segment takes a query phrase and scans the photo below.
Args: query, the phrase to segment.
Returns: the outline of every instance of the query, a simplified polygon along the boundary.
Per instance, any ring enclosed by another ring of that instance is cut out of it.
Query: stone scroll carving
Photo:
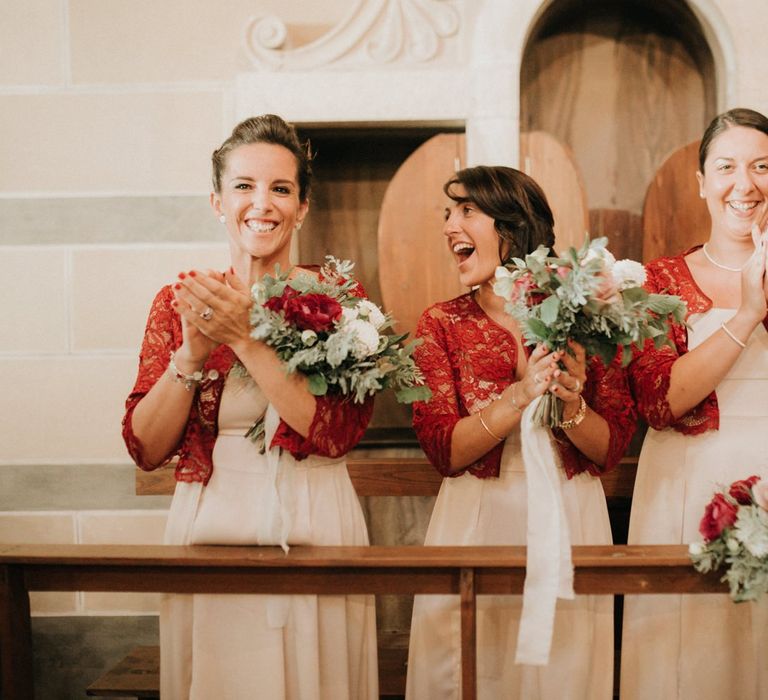
[[[256,17],[250,20],[245,29],[245,45],[248,55],[257,67],[269,70],[310,70],[333,63],[366,65],[398,62],[409,63],[425,63],[436,57],[444,39],[458,33],[460,18],[453,0],[358,0],[338,25],[317,40],[295,49],[285,47],[288,32],[285,23],[277,16]]]

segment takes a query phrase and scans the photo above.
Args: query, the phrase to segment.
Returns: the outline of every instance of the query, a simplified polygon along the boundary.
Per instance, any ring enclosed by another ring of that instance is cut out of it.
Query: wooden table
[[[486,594],[521,594],[525,575],[525,547],[293,547],[287,556],[278,547],[98,545],[0,545],[0,686],[4,700],[26,700],[34,696],[29,591],[111,591],[198,593],[458,594],[461,602],[462,686],[464,700],[476,699],[476,596]],[[598,594],[641,593],[707,593],[728,591],[717,574],[703,576],[693,569],[685,546],[574,546],[575,592]]]

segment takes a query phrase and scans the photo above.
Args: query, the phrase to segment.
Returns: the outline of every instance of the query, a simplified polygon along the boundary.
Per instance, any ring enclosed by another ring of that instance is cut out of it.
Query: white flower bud
[[[310,347],[315,344],[317,340],[317,336],[316,332],[310,329],[306,329],[301,333],[301,337],[302,343],[306,346]]]
[[[384,324],[386,320],[385,316],[378,306],[368,300],[361,300],[358,305],[358,318],[363,318],[369,321],[377,330]]]
[[[704,549],[702,542],[693,542],[689,544],[689,554],[693,556],[699,556],[703,553]]]

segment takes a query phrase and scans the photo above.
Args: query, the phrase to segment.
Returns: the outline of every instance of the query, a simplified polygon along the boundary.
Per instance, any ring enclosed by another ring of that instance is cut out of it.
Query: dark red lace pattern
[[[629,367],[630,383],[640,415],[653,428],[659,430],[670,427],[682,433],[692,435],[719,428],[719,411],[715,391],[678,420],[672,413],[667,400],[672,367],[675,361],[688,350],[687,328],[681,324],[673,324],[669,334],[675,348],[665,346],[657,350],[650,340],[635,357]],[[676,256],[660,258],[649,263],[646,267],[647,277],[645,287],[649,292],[679,295],[688,305],[688,316],[705,312],[712,308],[712,302],[700,289],[693,278],[684,257],[701,246],[696,246]]]
[[[425,341],[416,350],[415,357],[433,394],[431,401],[414,404],[413,424],[421,445],[431,462],[442,475],[449,476],[452,432],[459,419],[478,412],[492,401],[498,399],[505,388],[510,385],[517,363],[517,346],[510,334],[486,315],[470,295],[466,294],[450,301],[437,304],[427,309],[420,319],[416,335]],[[635,414],[625,373],[616,362],[606,369],[596,357],[588,365],[588,380],[584,390],[584,397],[590,407],[605,418],[610,428],[610,441],[606,464],[601,467],[591,462],[572,445],[562,430],[553,431],[561,452],[564,468],[569,478],[584,471],[597,475],[613,468],[624,454],[635,428]],[[479,478],[498,476],[503,446],[502,442],[480,459],[452,476],[468,471]]]
[[[175,470],[176,480],[207,483],[212,473],[212,454],[217,435],[218,412],[226,376],[236,360],[234,352],[227,346],[220,346],[210,354],[203,371],[216,369],[220,376],[215,380],[205,380],[197,390],[183,437],[173,454],[169,455],[166,463],[178,454],[178,460]],[[360,404],[335,396],[317,397],[315,414],[306,439],[281,420],[271,445],[290,451],[298,460],[314,454],[335,458],[344,455],[359,442],[369,422],[373,409],[373,399]],[[182,335],[179,317],[170,305],[173,297],[171,286],[166,286],[157,294],[151,307],[140,354],[138,374],[134,388],[127,398],[122,432],[129,454],[138,466],[148,471],[161,466],[148,463],[143,455],[143,447],[132,431],[132,415],[137,404],[167,369],[170,353],[182,344]],[[358,287],[359,296],[365,296],[362,287]]]

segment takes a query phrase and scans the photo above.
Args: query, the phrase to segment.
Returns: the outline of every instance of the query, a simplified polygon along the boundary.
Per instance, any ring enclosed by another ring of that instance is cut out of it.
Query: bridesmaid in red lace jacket
[[[360,405],[336,396],[314,397],[302,376],[287,373],[272,348],[249,337],[250,286],[265,274],[290,269],[290,241],[307,214],[311,176],[310,154],[291,126],[275,115],[264,115],[243,121],[213,154],[213,190],[210,203],[228,235],[232,265],[225,273],[195,270],[179,274],[178,282],[161,290],[152,304],[140,357],[138,377],[127,402],[123,437],[137,465],[151,470],[178,456],[175,472],[177,481],[164,540],[169,544],[278,544],[366,545],[368,541],[363,514],[347,472],[344,455],[361,437],[372,412],[372,401]],[[165,595],[161,608],[161,696],[166,700],[245,698],[320,700],[378,699],[374,596]],[[265,441],[263,449],[244,435],[257,421],[263,421]],[[314,268],[293,268],[293,274],[319,274]]]
[[[679,295],[688,303],[687,327],[677,325],[670,334],[675,346],[654,350],[651,344],[630,365],[630,379],[640,413],[650,426],[642,447],[633,499],[629,535],[629,544],[683,544],[701,540],[698,528],[704,509],[717,487],[755,474],[768,479],[768,365],[766,235],[761,233],[768,207],[768,117],[749,109],[733,109],[715,118],[704,133],[699,150],[698,184],[712,219],[708,241],[675,256],[658,259],[647,265],[647,289]],[[660,698],[699,700],[733,698],[755,700],[768,698],[768,599],[736,605],[724,595],[628,596],[625,603],[622,653],[621,696],[627,700]]]
[[[428,528],[426,545],[525,545],[527,517],[526,480],[521,453],[520,412],[536,397],[549,390],[564,401],[564,421],[553,433],[562,460],[561,483],[573,544],[610,544],[612,540],[606,502],[598,475],[618,464],[633,433],[635,416],[624,371],[616,363],[607,368],[596,359],[586,359],[583,347],[573,344],[573,357],[538,347],[528,356],[523,349],[518,325],[503,309],[504,301],[491,291],[496,267],[511,257],[523,257],[541,245],[554,245],[553,217],[543,191],[530,177],[512,168],[479,166],[461,171],[443,187],[448,199],[443,234],[457,264],[460,281],[473,291],[425,310],[416,332],[424,341],[415,355],[434,397],[414,406],[414,426],[425,453],[444,478]],[[514,665],[521,596],[483,596],[478,599],[478,697],[489,700],[498,698],[608,700],[612,696],[613,623],[611,596],[578,596],[574,601],[558,601],[550,663],[546,667]],[[406,695],[411,700],[425,698],[456,699],[460,697],[459,605],[457,596],[417,596],[414,602]]]

